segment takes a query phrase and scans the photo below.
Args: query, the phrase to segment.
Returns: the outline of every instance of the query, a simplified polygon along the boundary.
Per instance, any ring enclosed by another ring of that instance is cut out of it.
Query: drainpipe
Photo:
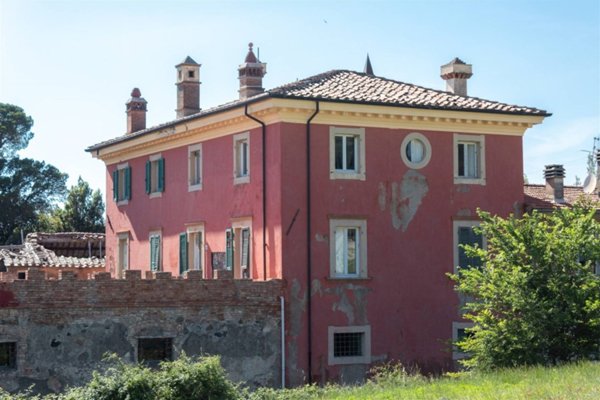
[[[259,120],[253,116],[248,113],[248,104],[245,104],[245,108],[244,110],[245,116],[253,120],[258,123],[262,126],[262,172],[263,176],[262,193],[262,223],[263,247],[262,251],[263,259],[263,280],[267,279],[266,245],[266,183],[267,179],[266,174],[266,126],[264,122]]]
[[[280,295],[281,324],[281,389],[285,389],[285,306],[284,297]]]
[[[310,150],[311,148],[310,131],[310,124],[313,119],[319,112],[319,101],[315,101],[316,107],[314,112],[306,122],[306,176],[307,208],[307,227],[306,231],[307,257],[307,318],[308,344],[308,383],[312,385],[312,309],[311,304],[312,290],[311,286],[312,274],[312,265],[311,261],[312,257],[311,244],[311,164]]]

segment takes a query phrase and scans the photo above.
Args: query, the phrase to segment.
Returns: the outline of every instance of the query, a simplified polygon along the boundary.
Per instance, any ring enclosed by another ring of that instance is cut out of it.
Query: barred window
[[[142,362],[151,365],[156,365],[161,361],[167,361],[172,360],[172,338],[138,338],[138,362]]]
[[[4,343],[0,343],[0,368],[7,368],[12,369],[16,368],[16,342],[6,342]]]
[[[363,357],[363,352],[364,332],[350,332],[346,333],[334,333],[334,357]]]

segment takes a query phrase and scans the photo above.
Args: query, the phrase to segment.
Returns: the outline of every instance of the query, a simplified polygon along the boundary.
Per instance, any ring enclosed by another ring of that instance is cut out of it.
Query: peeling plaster
[[[387,197],[387,190],[386,185],[382,182],[380,182],[378,186],[378,200],[379,210],[384,211],[386,207]]]
[[[347,319],[348,325],[363,324],[368,324],[367,305],[367,294],[372,289],[350,283],[330,288],[322,288],[321,283],[316,279],[312,282],[313,296],[318,293],[319,296],[328,295],[336,296],[337,300],[332,303],[332,311],[338,311],[343,313]]]
[[[470,209],[461,209],[457,211],[457,216],[464,217],[471,217],[472,215],[472,213]]]
[[[289,334],[293,340],[288,340],[287,347],[287,358],[288,374],[291,380],[290,384],[294,385],[298,385],[303,383],[300,377],[305,375],[305,371],[298,367],[298,338],[301,332],[302,326],[302,319],[303,315],[306,310],[307,295],[306,291],[302,293],[302,288],[300,283],[297,279],[293,279],[291,285],[289,307],[290,317]]]
[[[401,228],[404,233],[409,224],[414,217],[417,211],[429,189],[426,177],[415,170],[408,170],[404,175],[399,187],[398,183],[393,182],[391,186],[391,201],[390,208],[392,219],[392,225],[397,230]]]
[[[318,233],[316,234],[315,235],[315,240],[318,242],[323,242],[327,243],[328,241],[328,235],[323,235]]]

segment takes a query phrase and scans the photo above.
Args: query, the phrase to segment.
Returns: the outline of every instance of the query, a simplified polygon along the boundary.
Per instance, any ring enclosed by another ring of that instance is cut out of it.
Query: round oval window
[[[401,157],[406,165],[410,168],[417,169],[421,168],[428,164],[431,156],[431,147],[429,142],[425,136],[414,131],[405,137],[402,143]]]

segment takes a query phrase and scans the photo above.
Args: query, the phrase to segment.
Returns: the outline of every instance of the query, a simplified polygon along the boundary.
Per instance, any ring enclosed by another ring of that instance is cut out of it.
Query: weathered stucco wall
[[[283,282],[275,280],[262,282],[223,280],[201,280],[192,273],[188,279],[170,279],[168,273],[158,274],[157,279],[140,279],[139,271],[129,271],[127,280],[111,280],[107,274],[100,274],[96,280],[80,281],[67,274],[60,280],[44,280],[34,272],[26,280],[0,283],[0,342],[17,342],[16,369],[0,369],[0,385],[9,390],[25,389],[34,383],[40,392],[61,391],[66,385],[77,385],[86,382],[106,352],[114,352],[130,363],[137,360],[137,338],[172,338],[174,358],[183,350],[189,355],[204,354],[219,354],[222,358],[222,363],[231,378],[236,381],[244,381],[251,385],[278,385],[280,381],[280,321],[279,300]]]

